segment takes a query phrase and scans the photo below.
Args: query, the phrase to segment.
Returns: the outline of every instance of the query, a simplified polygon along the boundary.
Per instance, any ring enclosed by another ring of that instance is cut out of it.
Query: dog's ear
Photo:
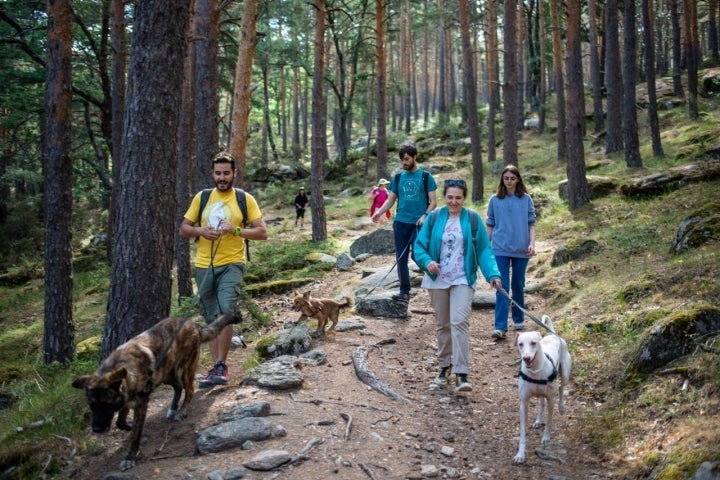
[[[303,295],[303,297],[306,301],[307,300],[310,298],[310,291],[306,291]]]
[[[120,383],[127,375],[127,370],[123,367],[121,367],[109,373],[104,376],[104,380],[106,381],[108,385],[114,388],[119,388]]]
[[[91,377],[91,376],[87,375],[76,378],[72,383],[72,387],[79,389],[84,389],[88,383]]]

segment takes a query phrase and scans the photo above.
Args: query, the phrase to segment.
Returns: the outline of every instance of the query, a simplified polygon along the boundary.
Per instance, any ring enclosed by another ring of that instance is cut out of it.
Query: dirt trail
[[[304,387],[296,391],[268,391],[255,387],[237,386],[242,379],[239,370],[250,350],[234,350],[230,356],[231,385],[197,393],[189,418],[184,423],[168,423],[163,416],[171,395],[167,388],[154,393],[145,430],[145,439],[133,478],[205,479],[211,471],[238,467],[262,450],[278,449],[294,455],[315,437],[323,440],[307,454],[308,459],[274,472],[248,471],[244,479],[286,478],[291,479],[420,479],[422,468],[439,470],[436,478],[499,479],[590,479],[613,478],[612,473],[596,458],[578,433],[578,423],[589,403],[575,395],[572,383],[567,391],[565,416],[556,414],[553,441],[557,448],[566,452],[567,463],[540,459],[534,452],[540,444],[541,430],[528,431],[528,462],[520,467],[512,464],[518,436],[517,355],[511,330],[508,341],[492,341],[492,310],[474,310],[471,319],[473,392],[460,395],[450,389],[431,389],[429,385],[436,372],[434,318],[427,293],[421,289],[411,301],[409,319],[397,320],[359,317],[367,327],[363,330],[333,333],[314,341],[313,347],[327,352],[327,364],[303,367]],[[256,443],[255,450],[234,450],[201,456],[195,453],[196,432],[218,422],[218,413],[229,410],[234,404],[265,400],[271,404],[271,423],[285,427],[287,436]],[[115,469],[122,458],[126,434],[115,429],[99,440],[105,448],[102,454],[77,457],[66,471],[66,479],[96,479]],[[369,346],[390,338],[397,342],[369,349],[368,362],[375,374],[410,402],[393,401],[366,387],[355,375],[351,357],[357,346]],[[336,273],[327,276],[314,290],[331,296],[337,292],[334,286],[344,284],[358,272]],[[373,257],[362,267],[392,263],[392,258]],[[342,413],[353,419],[348,441],[344,439],[346,425]],[[528,297],[528,308],[542,310],[541,300]],[[298,314],[287,309],[276,322],[296,318]],[[272,297],[263,301],[284,302],[284,297]],[[357,315],[345,311],[340,321]],[[529,412],[532,419],[536,413],[534,401]]]

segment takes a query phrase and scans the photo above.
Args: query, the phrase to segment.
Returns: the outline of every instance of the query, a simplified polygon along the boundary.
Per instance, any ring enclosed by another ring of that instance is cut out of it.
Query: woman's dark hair
[[[506,173],[511,173],[517,178],[517,182],[514,193],[516,197],[521,197],[528,192],[527,188],[524,183],[518,167],[511,165],[507,165],[503,170],[500,176],[499,184],[497,189],[496,196],[501,199],[505,198],[508,193],[507,189],[504,183],[503,178]]]
[[[467,198],[468,189],[465,181],[460,179],[447,179],[444,181],[443,194],[444,197],[447,193],[448,188],[460,188],[463,192],[463,198]]]

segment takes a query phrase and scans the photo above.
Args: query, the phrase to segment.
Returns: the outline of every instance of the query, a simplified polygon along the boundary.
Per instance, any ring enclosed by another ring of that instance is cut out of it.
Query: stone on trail
[[[272,470],[290,461],[291,458],[288,452],[283,450],[267,450],[259,453],[251,459],[244,463],[245,467],[252,470],[265,471]]]
[[[197,449],[200,454],[204,454],[223,451],[233,448],[242,446],[248,440],[259,441],[268,439],[271,435],[271,425],[270,421],[264,418],[250,417],[228,422],[224,422],[217,425],[211,426],[201,431],[196,442]]]

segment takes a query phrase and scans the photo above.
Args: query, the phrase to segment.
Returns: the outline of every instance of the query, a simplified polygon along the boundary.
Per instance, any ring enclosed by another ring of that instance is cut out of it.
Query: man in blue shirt
[[[417,232],[424,222],[427,216],[436,206],[436,183],[432,175],[419,168],[416,161],[417,149],[411,145],[405,145],[398,151],[403,170],[400,175],[396,175],[390,183],[388,197],[382,206],[372,215],[372,220],[376,222],[399,200],[393,224],[393,229],[396,254],[398,277],[400,281],[400,293],[392,296],[396,300],[408,302],[410,295],[410,280],[408,264],[411,246],[414,242]]]

